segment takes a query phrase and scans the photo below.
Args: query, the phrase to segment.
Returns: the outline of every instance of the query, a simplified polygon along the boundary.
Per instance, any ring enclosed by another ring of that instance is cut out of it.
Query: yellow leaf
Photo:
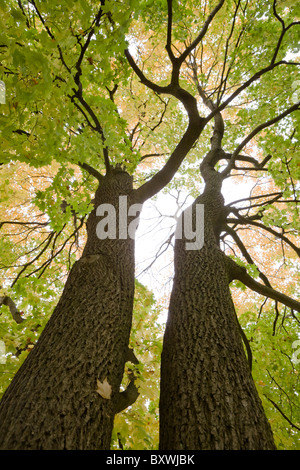
[[[110,399],[112,391],[112,388],[110,384],[108,382],[106,377],[103,382],[103,383],[98,380],[100,379],[97,379],[97,387],[96,392],[101,396],[106,399]]]

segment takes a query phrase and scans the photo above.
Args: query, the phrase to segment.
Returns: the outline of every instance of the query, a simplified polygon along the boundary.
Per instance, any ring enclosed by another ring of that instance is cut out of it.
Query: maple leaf
[[[106,399],[110,399],[112,391],[112,388],[110,384],[108,382],[106,377],[103,382],[99,382],[101,381],[98,379],[97,380],[97,387],[96,392],[101,396]]]

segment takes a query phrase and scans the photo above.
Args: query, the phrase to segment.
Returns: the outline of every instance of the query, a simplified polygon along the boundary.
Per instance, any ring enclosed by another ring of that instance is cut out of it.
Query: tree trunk
[[[194,204],[204,204],[204,247],[198,251],[186,250],[185,239],[175,241],[175,275],[163,345],[161,368],[160,414],[160,450],[221,450],[274,449],[275,447],[270,426],[266,418],[255,386],[244,350],[238,323],[229,288],[229,282],[224,255],[219,248],[217,241],[222,222],[223,200],[219,189],[207,184],[205,193],[197,199]]]
[[[62,295],[49,321],[35,346],[26,359],[3,396],[0,406],[0,449],[33,449],[54,450],[71,449],[76,450],[109,449],[114,416],[118,404],[120,383],[122,379],[131,326],[134,289],[134,241],[129,238],[123,240],[113,239],[99,239],[96,233],[96,228],[99,218],[96,214],[97,207],[101,204],[112,204],[116,209],[118,215],[119,195],[132,195],[132,179],[126,172],[113,170],[101,181],[95,195],[94,208],[87,221],[87,242],[81,259],[74,264],[68,278]],[[112,389],[111,399],[103,398],[97,391],[97,379],[102,383],[106,378]]]

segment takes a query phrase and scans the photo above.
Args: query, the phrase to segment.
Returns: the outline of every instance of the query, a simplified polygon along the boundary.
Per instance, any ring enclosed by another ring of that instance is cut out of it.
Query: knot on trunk
[[[129,384],[125,390],[119,393],[115,409],[116,414],[121,412],[133,404],[137,399],[139,395],[139,391],[134,382],[137,378],[133,370],[128,368],[128,374]],[[125,362],[130,362],[137,365],[139,362],[134,353],[133,349],[128,348],[125,357]]]

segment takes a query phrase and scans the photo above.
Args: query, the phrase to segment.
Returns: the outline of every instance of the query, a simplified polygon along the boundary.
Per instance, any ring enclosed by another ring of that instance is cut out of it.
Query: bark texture
[[[205,191],[193,204],[204,203],[204,245],[202,249],[195,251],[186,250],[184,239],[175,241],[175,274],[163,346],[161,369],[160,414],[160,450],[222,450],[275,449],[272,433],[255,386],[244,350],[238,323],[229,288],[229,278],[226,266],[226,260],[218,245],[218,236],[222,227],[224,210],[221,188],[221,180],[216,172],[209,167],[201,169],[206,181]],[[208,159],[213,165],[213,159],[211,154]]]
[[[80,450],[109,449],[115,411],[118,407],[119,387],[122,379],[131,325],[134,290],[134,241],[129,238],[125,240],[100,240],[96,234],[96,226],[100,219],[95,215],[98,204],[111,203],[118,211],[119,195],[129,195],[129,204],[132,191],[132,179],[126,172],[113,170],[101,181],[95,196],[94,209],[91,213],[87,222],[87,242],[81,259],[74,264],[59,302],[54,311],[39,340],[19,370],[3,396],[0,406],[0,449],[62,450],[67,449]],[[96,391],[98,378],[102,383],[106,377],[112,388],[111,399],[102,398]]]

